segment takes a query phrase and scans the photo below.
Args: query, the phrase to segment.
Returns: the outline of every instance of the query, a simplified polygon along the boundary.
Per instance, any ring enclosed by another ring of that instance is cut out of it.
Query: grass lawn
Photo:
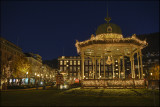
[[[89,106],[155,106],[153,105],[159,106],[159,90],[154,90],[156,91],[145,89],[87,89],[73,88],[75,89],[63,90],[50,89],[46,90],[22,90],[16,91],[18,90],[13,91],[1,92],[1,106],[86,106],[84,105]],[[154,103],[155,101],[155,105]]]

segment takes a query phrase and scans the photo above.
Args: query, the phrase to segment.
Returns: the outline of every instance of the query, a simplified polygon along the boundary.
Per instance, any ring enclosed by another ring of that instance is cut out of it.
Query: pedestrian
[[[36,84],[36,90],[38,90],[38,81]]]
[[[44,79],[43,87],[44,91],[46,87],[46,83]]]
[[[2,86],[2,90],[5,90],[5,83],[3,83]]]
[[[7,82],[5,82],[4,85],[5,89],[3,90],[7,90]]]

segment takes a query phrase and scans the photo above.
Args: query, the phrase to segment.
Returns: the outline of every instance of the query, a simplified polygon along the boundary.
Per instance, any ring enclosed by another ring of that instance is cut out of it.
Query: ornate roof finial
[[[107,17],[105,19],[107,22],[108,24],[111,19],[108,15],[108,7],[107,9]]]

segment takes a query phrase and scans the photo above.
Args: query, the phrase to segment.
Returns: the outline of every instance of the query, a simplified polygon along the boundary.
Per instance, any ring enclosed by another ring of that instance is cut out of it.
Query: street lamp
[[[26,79],[28,79],[28,86],[29,84],[28,73],[27,71],[26,74]]]
[[[36,79],[36,74],[37,76],[36,72],[34,78],[35,76],[35,86],[37,82]]]

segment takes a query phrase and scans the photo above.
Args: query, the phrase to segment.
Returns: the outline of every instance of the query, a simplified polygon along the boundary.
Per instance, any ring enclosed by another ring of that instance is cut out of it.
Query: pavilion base
[[[98,88],[103,88],[101,87],[106,88],[146,88],[145,81],[144,79],[83,79],[81,82],[82,89],[83,88],[91,87]]]

